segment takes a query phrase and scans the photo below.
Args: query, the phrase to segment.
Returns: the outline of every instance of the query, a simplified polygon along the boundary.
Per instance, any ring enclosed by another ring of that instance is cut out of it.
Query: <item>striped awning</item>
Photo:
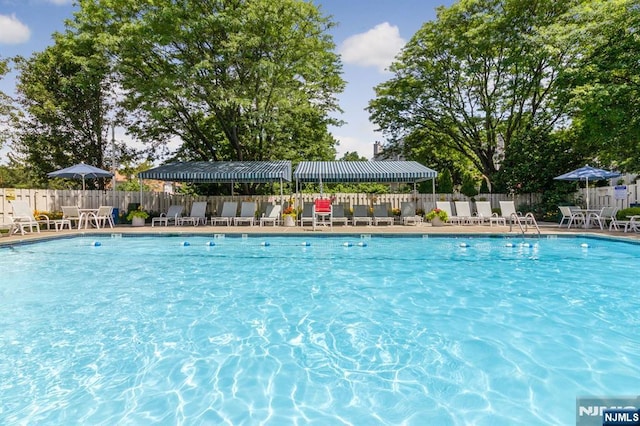
[[[387,182],[412,183],[437,178],[437,172],[414,161],[343,161],[321,162],[307,162],[303,161],[295,168],[294,177],[297,181],[304,182]]]
[[[291,175],[292,169],[290,161],[257,161],[235,162],[219,162],[193,161],[191,162],[180,162],[167,164],[138,173],[138,177],[144,179],[153,179],[167,181],[210,183],[216,182],[221,183],[246,182],[255,183],[281,181],[291,181]]]

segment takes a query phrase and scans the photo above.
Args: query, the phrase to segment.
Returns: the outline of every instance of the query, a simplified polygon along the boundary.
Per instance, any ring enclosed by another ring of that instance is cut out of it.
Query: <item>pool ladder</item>
[[[520,216],[516,213],[511,213],[510,218],[510,232],[512,231],[514,223],[517,223],[523,236],[524,236],[528,229],[529,225],[533,226],[537,232],[539,238],[540,236],[540,230],[537,224],[537,222],[533,214],[530,212],[524,216]]]

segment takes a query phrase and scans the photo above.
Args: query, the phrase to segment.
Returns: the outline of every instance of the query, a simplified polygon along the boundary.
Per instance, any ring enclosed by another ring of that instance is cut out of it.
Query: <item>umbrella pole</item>
[[[586,209],[589,210],[589,204],[590,199],[589,194],[589,180],[587,176],[586,178]]]

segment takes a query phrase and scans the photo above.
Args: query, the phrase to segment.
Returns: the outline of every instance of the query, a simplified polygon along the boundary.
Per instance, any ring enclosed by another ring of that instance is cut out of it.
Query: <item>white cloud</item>
[[[389,66],[405,44],[405,40],[400,37],[399,28],[385,22],[378,25],[366,32],[354,35],[346,39],[342,44],[339,51],[345,63],[358,65],[366,67],[373,66],[377,68],[380,72],[384,72]]]
[[[0,44],[19,44],[27,42],[29,40],[31,32],[29,28],[15,17],[15,15],[0,15]]]

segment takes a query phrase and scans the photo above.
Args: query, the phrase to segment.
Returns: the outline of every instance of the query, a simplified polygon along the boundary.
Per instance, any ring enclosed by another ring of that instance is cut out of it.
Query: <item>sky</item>
[[[435,19],[437,6],[450,6],[454,0],[313,0],[324,15],[329,15],[337,25],[331,32],[343,63],[343,78],[346,82],[346,88],[338,97],[343,113],[335,116],[346,122],[343,126],[329,129],[338,142],[338,159],[346,152],[355,152],[368,159],[373,156],[373,144],[377,141],[385,143],[384,137],[369,120],[368,114],[365,110],[370,100],[375,97],[374,87],[394,76],[386,70],[404,45],[424,23]],[[5,58],[17,55],[28,57],[52,44],[52,33],[64,30],[64,21],[71,18],[75,9],[72,0],[0,0],[0,57]],[[12,97],[15,93],[15,74],[11,73],[0,81],[0,90]],[[116,140],[131,140],[121,131]]]

